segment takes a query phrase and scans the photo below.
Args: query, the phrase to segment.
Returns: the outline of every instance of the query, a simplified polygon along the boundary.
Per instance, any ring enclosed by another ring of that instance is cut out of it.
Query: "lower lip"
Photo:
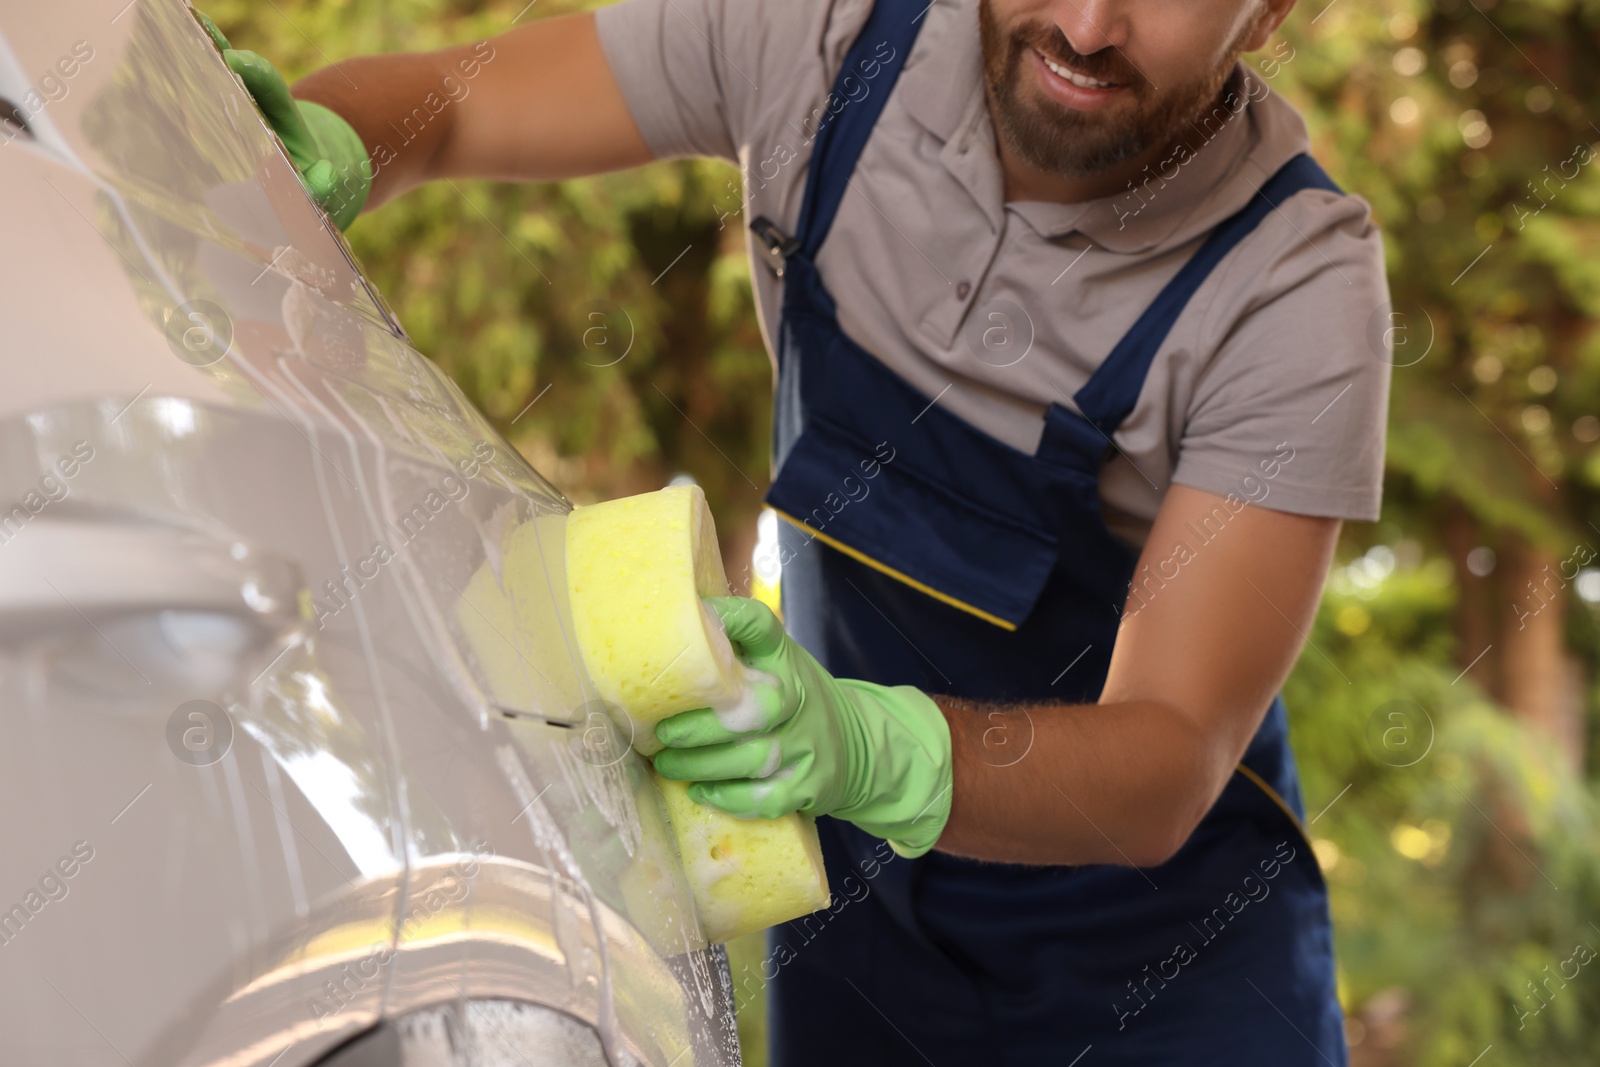
[[[1105,89],[1092,89],[1081,87],[1051,71],[1037,51],[1029,51],[1043,87],[1062,104],[1077,110],[1088,111],[1097,110],[1106,106],[1125,90],[1126,86],[1116,86]]]

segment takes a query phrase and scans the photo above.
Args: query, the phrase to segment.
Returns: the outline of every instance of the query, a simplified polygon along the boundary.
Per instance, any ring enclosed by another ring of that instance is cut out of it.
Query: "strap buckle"
[[[782,278],[787,258],[801,246],[798,239],[782,231],[774,222],[765,216],[759,216],[751,222],[749,227],[759,240],[765,252],[765,264],[775,277]]]

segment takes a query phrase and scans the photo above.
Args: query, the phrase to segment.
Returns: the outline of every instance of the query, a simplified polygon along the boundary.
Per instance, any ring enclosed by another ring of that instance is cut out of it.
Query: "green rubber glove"
[[[295,101],[285,80],[272,64],[254,52],[232,48],[227,39],[205,14],[195,13],[221,52],[229,68],[242,80],[269,125],[281,139],[301,179],[313,199],[343,231],[358,217],[370,191],[373,175],[368,152],[354,128],[334,111],[310,101]]]
[[[735,816],[774,818],[793,811],[834,815],[886,840],[901,856],[918,857],[931,849],[941,835],[950,812],[952,781],[951,738],[943,713],[929,697],[912,686],[891,687],[833,677],[801,646],[788,637],[776,616],[762,602],[727,596],[705,601],[718,613],[740,659],[754,671],[749,699],[735,710],[696,709],[659,721],[655,735],[667,747],[654,757],[656,769],[664,778],[691,781],[690,797]]]

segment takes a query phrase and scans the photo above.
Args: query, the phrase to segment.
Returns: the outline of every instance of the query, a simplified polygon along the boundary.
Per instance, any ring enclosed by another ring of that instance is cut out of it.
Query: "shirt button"
[[[961,280],[956,287],[956,294],[959,300],[965,300],[971,291],[971,286],[968,280]]]

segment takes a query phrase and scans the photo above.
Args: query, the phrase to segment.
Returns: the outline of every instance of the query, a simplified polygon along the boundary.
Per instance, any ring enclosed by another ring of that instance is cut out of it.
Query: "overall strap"
[[[1257,193],[1244,208],[1217,226],[1202,246],[1176,274],[1073,398],[1080,412],[1109,437],[1135,406],[1150,366],[1184,308],[1218,263],[1258,226],[1262,220],[1288,198],[1308,187],[1343,193],[1308,153],[1292,157]]]
[[[871,14],[846,55],[823,109],[824,114],[816,133],[801,210],[794,239],[807,257],[815,257],[826,237],[860,155],[908,57],[929,6],[925,0],[876,0]]]

